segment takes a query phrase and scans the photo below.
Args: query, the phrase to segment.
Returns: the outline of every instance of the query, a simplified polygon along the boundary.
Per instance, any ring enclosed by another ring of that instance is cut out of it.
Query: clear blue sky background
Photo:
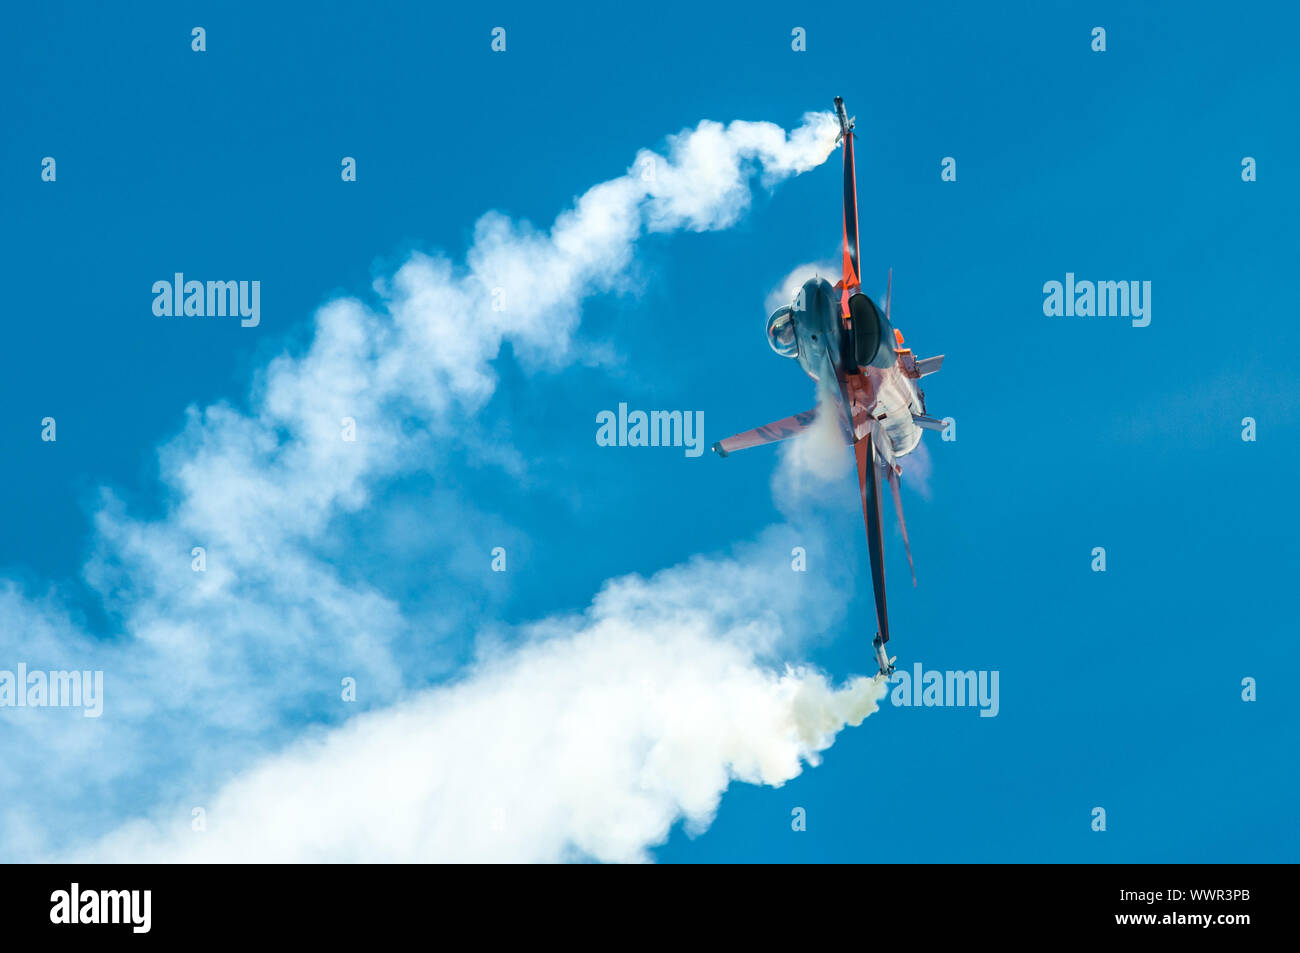
[[[414,247],[462,254],[475,219],[489,208],[545,225],[587,186],[622,173],[638,149],[703,119],[766,119],[790,126],[840,93],[858,117],[863,270],[879,288],[894,267],[894,319],[919,354],[947,353],[945,370],[926,384],[931,412],[958,419],[958,441],[927,440],[934,465],[930,500],[905,491],[920,588],[910,590],[897,538],[888,540],[892,622],[901,665],[1000,671],[1001,711],[885,708],[784,789],[732,787],[711,830],[695,839],[675,831],[660,860],[1295,861],[1300,852],[1297,818],[1296,463],[1300,337],[1295,298],[1300,152],[1294,12],[1189,3],[848,4],[596,5],[567,12],[507,3],[477,14],[444,5],[46,4],[6,10],[1,43],[0,204],[6,346],[0,385],[0,572],[38,594],[53,587],[108,638],[113,625],[79,581],[95,488],[112,485],[143,513],[157,505],[153,448],[179,429],[186,404],[244,399],[253,370],[309,333],[312,309],[338,293],[361,294]],[[518,533],[522,553],[497,601],[507,622],[583,607],[607,577],[656,569],[751,538],[780,517],[769,490],[776,454],[762,449],[726,460],[596,447],[594,411],[617,406],[704,410],[708,441],[810,406],[810,383],[765,345],[763,297],[792,266],[838,253],[838,159],[786,184],[725,233],[657,237],[642,244],[643,294],[592,302],[584,324],[632,359],[624,369],[524,375],[505,357],[487,425],[502,420],[539,475],[528,487],[451,468],[478,508]],[[149,286],[172,272],[263,279],[262,328],[154,319]],[[1070,271],[1083,278],[1151,280],[1153,322],[1043,316],[1041,285]],[[808,648],[811,659],[839,678],[870,670],[871,589],[859,585],[840,630]],[[842,558],[866,567],[852,480],[842,486]],[[59,418],[57,446],[38,441],[42,416]],[[342,155],[358,157],[360,181],[339,183]],[[58,157],[57,186],[38,181],[43,155]],[[488,31],[507,26],[509,53],[490,53]],[[207,27],[209,52],[189,52],[191,26]],[[957,157],[958,182],[940,182],[941,157]],[[791,27],[807,28],[808,52],[790,51]],[[1092,547],[1107,548],[1108,572],[1090,572]],[[1258,159],[1258,182],[1241,182],[1241,158]],[[1258,419],[1258,442],[1240,440],[1242,417]],[[1108,51],[1090,51],[1092,27],[1108,29]],[[808,831],[790,830],[792,807],[808,809]],[[1109,813],[1104,835],[1089,830],[1093,806]],[[1240,700],[1245,676],[1259,680],[1258,702]],[[419,591],[421,566],[394,584]]]

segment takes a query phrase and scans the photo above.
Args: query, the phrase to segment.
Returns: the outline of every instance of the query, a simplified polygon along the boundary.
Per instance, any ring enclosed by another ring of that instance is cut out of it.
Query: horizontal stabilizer
[[[939,431],[944,430],[947,425],[946,421],[923,415],[912,414],[912,419],[919,427],[930,430]]]
[[[923,377],[938,372],[941,368],[944,358],[943,354],[923,359],[916,362],[917,378]]]

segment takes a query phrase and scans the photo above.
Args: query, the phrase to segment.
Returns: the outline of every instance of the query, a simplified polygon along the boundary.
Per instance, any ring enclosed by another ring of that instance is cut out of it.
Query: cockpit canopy
[[[767,334],[770,346],[778,354],[787,358],[797,358],[799,351],[792,309],[788,307],[783,307],[772,314],[767,323]]]

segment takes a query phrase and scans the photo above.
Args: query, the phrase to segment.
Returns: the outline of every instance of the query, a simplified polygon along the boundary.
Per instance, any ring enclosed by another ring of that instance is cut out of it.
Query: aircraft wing
[[[847,314],[847,301],[849,296],[860,288],[858,217],[854,155],[854,136],[850,130],[843,138],[844,159],[843,170],[843,191],[844,195],[843,226],[843,304]]]
[[[883,674],[888,674],[887,668],[892,671],[892,660],[886,660],[883,647],[889,638],[884,569],[884,552],[880,479],[880,467],[877,461],[872,437],[870,433],[854,442],[854,444],[867,536],[878,629],[874,643]]]
[[[816,416],[816,408],[779,420],[761,427],[732,436],[714,444],[711,449],[722,458],[734,451],[785,440],[796,435],[809,427]]]

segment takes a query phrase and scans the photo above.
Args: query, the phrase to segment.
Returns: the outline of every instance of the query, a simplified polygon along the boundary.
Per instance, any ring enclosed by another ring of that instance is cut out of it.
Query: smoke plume
[[[54,855],[266,859],[643,857],[678,815],[705,824],[729,779],[782,782],[865,710],[867,689],[855,682],[839,694],[807,670],[773,676],[771,647],[797,641],[800,613],[776,614],[765,602],[772,580],[747,578],[745,565],[716,564],[708,572],[751,579],[730,593],[612,584],[581,620],[539,622],[524,648],[504,650],[459,673],[446,641],[500,628],[480,614],[453,567],[420,593],[437,611],[420,612],[380,586],[413,558],[365,546],[376,529],[410,521],[385,488],[404,474],[437,472],[442,461],[475,445],[465,432],[496,389],[495,359],[508,342],[524,367],[569,364],[584,298],[619,290],[643,233],[726,228],[748,208],[752,177],[770,185],[820,164],[831,151],[836,125],[830,113],[815,113],[789,134],[771,123],[702,123],[669,139],[663,154],[643,149],[625,174],[590,187],[545,230],[489,212],[480,219],[463,263],[419,253],[375,285],[375,299],[343,298],[321,307],[307,349],[281,355],[262,369],[245,401],[187,408],[183,430],[158,452],[162,515],[137,516],[108,489],[95,515],[93,553],[84,574],[115,631],[89,634],[55,592],[29,596],[17,583],[0,582],[0,653],[35,668],[104,670],[106,710],[100,719],[37,717],[29,710],[6,721],[12,742],[0,770],[0,850],[13,859]],[[435,567],[480,544],[473,527],[492,518],[456,496],[442,504],[457,517],[432,524],[417,558]],[[365,685],[364,715],[337,700],[341,672]],[[476,811],[500,803],[506,834],[479,826]],[[613,612],[610,593],[635,593],[643,601]],[[206,805],[207,834],[191,830],[192,807]],[[355,420],[356,440],[339,439],[343,419]]]

